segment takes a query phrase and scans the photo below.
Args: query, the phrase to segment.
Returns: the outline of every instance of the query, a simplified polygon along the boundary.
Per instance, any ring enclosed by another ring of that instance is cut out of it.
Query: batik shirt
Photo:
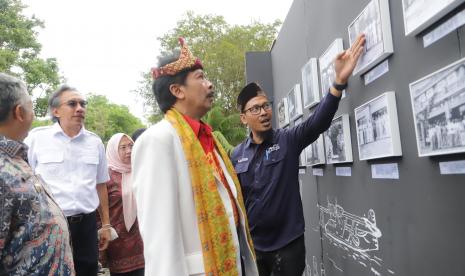
[[[0,135],[0,271],[0,275],[75,275],[67,221],[58,205],[53,200],[48,188],[38,175],[34,175],[27,162],[27,145],[12,140]]]

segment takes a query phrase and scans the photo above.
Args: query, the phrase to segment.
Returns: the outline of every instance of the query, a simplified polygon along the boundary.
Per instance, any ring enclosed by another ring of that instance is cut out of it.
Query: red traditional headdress
[[[182,37],[180,37],[179,42],[181,46],[181,52],[179,58],[175,61],[171,63],[165,65],[159,68],[151,68],[152,76],[154,80],[160,77],[168,75],[173,76],[182,71],[189,68],[203,69],[202,63],[199,58],[195,57],[189,49],[187,45]]]

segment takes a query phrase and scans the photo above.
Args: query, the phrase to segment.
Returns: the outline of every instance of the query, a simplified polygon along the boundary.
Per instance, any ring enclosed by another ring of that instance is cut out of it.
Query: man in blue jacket
[[[246,140],[236,147],[232,155],[232,160],[239,178],[241,185],[252,237],[255,246],[259,271],[260,276],[269,275],[301,276],[305,267],[305,250],[304,237],[305,225],[298,181],[299,156],[302,150],[318,138],[321,133],[328,129],[337,110],[342,93],[353,70],[363,50],[365,42],[365,36],[361,34],[351,48],[339,54],[334,61],[336,74],[335,82],[314,112],[308,119],[301,124],[287,130],[280,129],[272,130],[272,106],[262,89],[255,83],[251,83],[244,87],[238,97],[238,105],[241,111],[241,121],[250,128],[251,134]]]

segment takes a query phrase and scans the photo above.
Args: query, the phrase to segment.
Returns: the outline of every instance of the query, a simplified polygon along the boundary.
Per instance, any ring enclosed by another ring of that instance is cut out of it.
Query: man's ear
[[[18,120],[20,122],[24,122],[26,114],[24,107],[22,105],[18,104],[13,109],[12,116],[13,114],[13,119]]]
[[[240,119],[243,125],[247,125],[247,123],[245,113],[241,113],[240,115]]]
[[[52,108],[51,112],[53,116],[53,117],[60,118],[59,114],[58,113],[58,108]]]
[[[169,87],[170,92],[178,99],[184,99],[185,97],[185,95],[184,90],[183,90],[181,85],[179,84],[171,84]]]

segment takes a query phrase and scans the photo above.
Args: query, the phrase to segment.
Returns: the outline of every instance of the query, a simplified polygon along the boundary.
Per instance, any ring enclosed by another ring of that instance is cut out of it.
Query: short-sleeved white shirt
[[[107,182],[109,178],[104,146],[100,138],[95,134],[82,128],[78,135],[72,138],[66,135],[59,124],[57,123],[51,126],[37,128],[32,130],[24,142],[29,146],[28,155],[30,166],[34,169],[35,173],[40,175],[50,187],[56,201],[63,211],[66,216],[70,216],[83,213],[87,214],[94,211],[99,205],[99,200],[97,192],[96,185]]]

